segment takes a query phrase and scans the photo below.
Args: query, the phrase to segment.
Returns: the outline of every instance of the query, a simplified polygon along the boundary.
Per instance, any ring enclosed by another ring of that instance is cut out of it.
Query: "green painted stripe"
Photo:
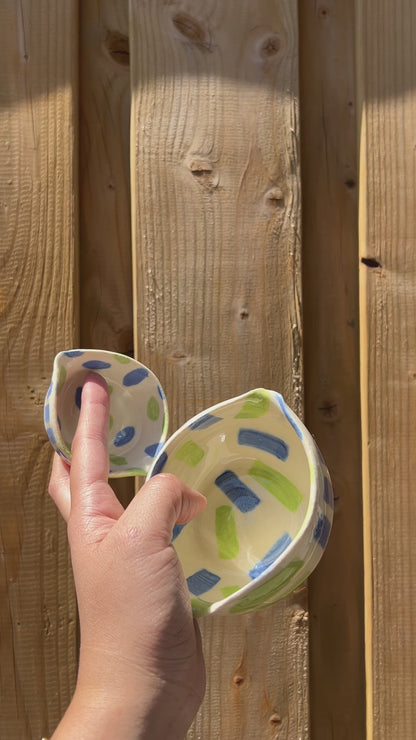
[[[110,455],[109,458],[111,463],[115,465],[127,465],[128,463],[125,457],[118,456],[114,455]]]
[[[155,421],[159,418],[160,412],[159,404],[157,400],[154,396],[151,396],[148,402],[147,407],[147,415],[150,420]]]
[[[195,467],[203,458],[205,453],[203,449],[191,440],[189,440],[182,445],[177,451],[175,455],[175,458],[185,463],[191,467]]]
[[[59,369],[58,382],[56,391],[57,395],[61,392],[62,389],[66,379],[67,374],[66,367],[62,365]]]
[[[241,587],[239,586],[226,586],[221,588],[221,592],[224,597],[225,598],[239,591]]]
[[[266,601],[284,588],[298,571],[303,567],[304,563],[301,559],[295,559],[268,581],[255,589],[230,609],[230,613],[240,613],[252,610],[262,606],[265,601]]]
[[[223,559],[232,559],[238,556],[239,550],[239,543],[234,515],[232,507],[227,505],[216,507],[215,524],[217,544],[219,557]]]
[[[303,495],[299,490],[290,480],[280,473],[257,459],[248,472],[248,474],[252,477],[259,483],[287,508],[291,511],[296,511],[303,499]]]
[[[192,612],[195,617],[201,617],[207,614],[208,610],[211,605],[210,603],[194,597],[191,600]]]
[[[113,416],[110,413],[109,420],[109,429],[111,430],[113,428],[114,422]]]
[[[259,391],[256,391],[248,396],[245,400],[243,405],[239,412],[236,414],[235,418],[257,418],[263,415],[268,411],[270,403],[270,398],[268,393]]]

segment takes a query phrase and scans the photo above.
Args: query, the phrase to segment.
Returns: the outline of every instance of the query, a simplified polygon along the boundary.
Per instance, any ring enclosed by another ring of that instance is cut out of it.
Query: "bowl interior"
[[[99,373],[107,382],[110,392],[110,429],[109,442],[110,476],[115,477],[130,474],[146,474],[166,438],[167,426],[167,412],[164,394],[156,377],[144,366],[129,357],[96,351],[82,351],[80,355],[74,351],[58,355],[56,362],[55,373],[60,379],[56,392],[56,418],[64,453],[68,457],[78,421],[81,402],[81,391],[87,375],[91,371]]]
[[[191,594],[211,604],[225,598],[257,578],[281,556],[297,536],[307,516],[311,493],[311,463],[302,441],[302,431],[278,394],[261,389],[220,405],[196,417],[169,439],[150,474],[169,471],[207,496],[207,508],[197,519],[184,526],[175,526],[174,544],[184,569]]]

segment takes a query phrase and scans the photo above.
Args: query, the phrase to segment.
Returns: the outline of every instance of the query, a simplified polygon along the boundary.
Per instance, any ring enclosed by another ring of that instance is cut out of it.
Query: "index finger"
[[[88,517],[102,515],[118,519],[123,509],[108,483],[109,462],[108,449],[109,417],[110,401],[108,387],[104,379],[96,374],[90,374],[87,378],[82,391],[80,415],[76,432],[72,445],[72,461],[70,475],[71,499],[71,514],[80,512]]]

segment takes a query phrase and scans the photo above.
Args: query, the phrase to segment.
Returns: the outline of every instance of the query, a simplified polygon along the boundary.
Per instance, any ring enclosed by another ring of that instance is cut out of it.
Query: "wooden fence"
[[[336,497],[335,521],[328,549],[310,582],[277,606],[249,616],[201,619],[208,674],[207,695],[187,740],[359,740],[412,739],[416,725],[415,535],[416,420],[416,58],[412,50],[416,36],[416,11],[412,0],[327,0],[114,0],[3,0],[0,6],[0,338],[0,737],[15,740],[37,739],[52,732],[69,701],[76,677],[77,619],[65,528],[46,491],[52,453],[43,429],[42,410],[55,352],[77,346],[105,348],[135,355],[155,370],[168,394],[173,430],[200,409],[255,386],[275,387],[307,422],[328,461]],[[131,481],[122,481],[115,490],[126,504],[134,493]]]

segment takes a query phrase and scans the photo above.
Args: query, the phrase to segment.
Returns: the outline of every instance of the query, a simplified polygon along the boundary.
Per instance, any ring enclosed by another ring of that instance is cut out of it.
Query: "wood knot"
[[[188,14],[182,13],[178,13],[171,19],[175,29],[179,34],[183,41],[185,41],[192,46],[196,46],[203,51],[212,52],[213,48],[209,31],[197,20]]]
[[[105,46],[109,55],[113,60],[113,61],[122,66],[129,66],[130,61],[129,46],[129,37],[117,31],[112,31],[108,30],[106,35],[105,42]]]
[[[218,174],[214,174],[214,165],[208,160],[204,158],[194,158],[189,161],[188,167],[190,172],[195,180],[204,187],[210,190],[217,188],[219,183],[219,178]]]
[[[282,719],[280,715],[276,712],[275,712],[270,716],[269,720],[269,724],[274,727],[277,726],[281,725],[282,721]]]
[[[264,199],[265,203],[268,207],[273,209],[284,206],[284,195],[282,191],[279,187],[273,187],[265,193]]]
[[[267,60],[277,55],[281,48],[281,41],[280,37],[276,34],[269,34],[266,38],[262,40],[259,51],[260,55],[263,59]]]
[[[245,680],[244,677],[239,674],[236,674],[233,678],[233,682],[235,686],[239,687],[243,684]]]

